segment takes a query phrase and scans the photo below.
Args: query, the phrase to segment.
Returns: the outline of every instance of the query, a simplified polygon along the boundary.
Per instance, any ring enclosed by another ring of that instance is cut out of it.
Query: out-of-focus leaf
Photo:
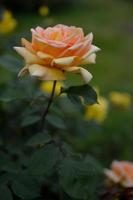
[[[82,102],[81,103],[81,98],[79,96],[75,95],[67,94],[69,95],[67,95],[70,100],[73,104],[78,104],[76,105],[81,106]]]
[[[37,150],[32,156],[29,162],[29,170],[31,174],[38,175],[43,175],[45,174],[47,176],[52,174],[55,169],[54,169],[57,163],[60,159],[60,153],[58,147],[57,147],[53,144],[51,144],[46,146],[41,149]]]
[[[39,121],[41,117],[36,115],[32,115],[30,116],[26,116],[23,120],[21,124],[22,127],[28,126],[38,122]]]
[[[14,193],[19,197],[23,199],[29,199],[27,200],[33,199],[40,196],[40,185],[36,179],[29,175],[25,173],[22,173],[18,174],[14,174],[13,177],[12,185],[11,186]]]
[[[5,90],[5,88],[1,88],[0,99],[0,101],[4,102],[8,102],[21,100],[31,102],[31,104],[43,102],[45,102],[47,98],[43,93],[38,90],[38,87],[36,90],[36,82],[34,80],[27,77],[23,79],[16,79],[13,83],[9,83],[9,84]]]
[[[5,167],[9,165],[10,165],[11,162],[9,156],[8,155],[1,152],[0,153],[0,170],[4,170]]]
[[[27,144],[27,145],[32,146],[40,145],[44,145],[51,141],[52,141],[52,137],[46,132],[42,133],[38,133],[30,138]]]
[[[100,173],[100,168],[98,163],[90,157],[83,158],[77,157],[78,158],[68,157],[70,158],[65,158],[62,162],[59,169],[60,181],[60,183],[65,192],[71,196],[72,197],[78,199],[84,199],[88,197],[89,195],[90,190],[89,188],[94,191],[95,186],[97,182],[94,177],[97,177]],[[95,180],[96,182],[91,182]],[[93,186],[94,186],[94,188],[90,188]]]
[[[10,178],[10,177],[8,173],[4,173],[4,174],[0,176],[0,187],[1,187],[9,182]]]
[[[7,162],[9,162],[9,156],[6,154],[2,152],[0,152],[0,166],[1,166]]]
[[[83,98],[83,102],[88,105],[91,104],[89,105],[96,103],[97,103],[97,95],[95,91],[90,85],[86,84],[85,85],[77,86],[72,86],[68,88],[62,88],[62,93],[65,93],[69,96],[68,97],[71,101],[75,103],[75,102],[78,103],[80,102],[80,98],[81,98],[81,102]]]
[[[62,118],[59,117],[55,115],[51,115],[47,116],[46,120],[52,125],[56,127],[57,128],[61,129],[65,129],[65,124]]]
[[[22,94],[23,93],[19,94],[14,90],[7,90],[7,91],[0,95],[0,101],[3,102],[7,103],[15,100],[23,99],[26,97]]]
[[[18,166],[14,164],[16,163],[15,162],[14,163],[8,155],[1,152],[0,155],[0,169],[1,171],[10,172],[17,171],[18,170]]]
[[[13,198],[11,192],[7,186],[1,186],[0,189],[0,199],[3,200],[13,200]]]

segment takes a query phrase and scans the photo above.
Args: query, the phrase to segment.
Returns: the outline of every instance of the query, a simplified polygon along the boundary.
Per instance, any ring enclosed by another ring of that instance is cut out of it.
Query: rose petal
[[[122,180],[122,185],[125,187],[130,188],[128,187],[133,187],[133,179],[131,178],[127,180]]]
[[[70,66],[75,65],[74,62],[77,61],[75,60],[79,58],[75,56],[70,56],[72,57],[66,57],[55,59],[53,61],[53,65],[58,66],[56,67]]]
[[[91,47],[89,51],[88,50],[88,54],[96,53],[97,52],[101,50],[100,48],[94,45],[91,45]]]
[[[87,53],[90,48],[91,42],[92,42],[90,37],[89,39],[85,40],[82,46],[75,54],[76,55],[81,57],[85,54]]]
[[[44,53],[40,51],[36,53],[38,54],[37,55],[40,59],[49,60],[49,61],[53,59],[53,57],[51,55]]]
[[[78,67],[74,66],[76,67],[72,67],[62,68],[66,71],[76,73],[80,73],[85,83],[88,83],[92,78],[92,74],[85,69],[81,67]]]
[[[94,53],[90,55],[83,58],[81,62],[81,64],[94,64],[96,59],[96,54]]]
[[[34,65],[29,65],[28,70],[29,68],[29,74],[30,72],[31,76],[33,76],[37,77],[42,80],[64,80],[65,78],[63,71],[60,70],[55,68],[50,68],[42,66],[37,64],[32,64]]]
[[[21,41],[22,46],[23,46],[32,53],[34,54],[35,52],[32,47],[31,43],[24,38],[22,38]]]
[[[66,49],[64,50],[66,51],[62,51],[60,55],[57,57],[68,57],[72,55],[75,55],[78,49],[82,47],[83,45],[83,43],[79,43],[77,44],[76,44]]]
[[[18,77],[23,76],[27,74],[28,74],[28,67],[27,66],[23,68],[22,68],[19,73],[18,76]]]
[[[44,62],[35,55],[29,51],[24,47],[14,47],[14,48],[25,60],[27,64],[32,64],[36,63],[39,64],[43,64]]]
[[[87,52],[88,52],[89,48],[90,50],[90,45],[92,42],[93,38],[93,34],[91,33],[89,34],[85,37],[85,40],[79,43],[77,43],[68,48],[59,55],[59,57],[67,57],[73,55],[78,56],[82,57],[81,56]]]
[[[90,81],[92,78],[93,77],[92,74],[85,69],[84,68],[80,68],[80,71],[83,79],[85,83],[91,82]]]
[[[90,40],[91,43],[93,39],[93,33],[92,32],[90,33],[89,34],[85,36],[85,40]]]
[[[104,172],[107,177],[112,181],[115,183],[117,183],[121,180],[120,179],[113,171],[106,169],[105,168]]]
[[[62,47],[63,46],[60,46],[56,45],[58,46],[53,46],[53,44],[49,44],[44,42],[43,40],[43,43],[41,39],[40,41],[38,38],[33,37],[32,46],[33,44],[33,49],[38,52],[38,51],[43,52],[50,55],[54,57],[56,57],[61,54],[61,52],[65,50],[66,49],[66,45]]]
[[[37,40],[42,43],[44,43],[44,45],[51,45],[52,47],[59,48],[65,48],[67,45],[62,41],[56,40],[52,40],[44,38],[43,39],[38,37],[36,37],[36,41]]]

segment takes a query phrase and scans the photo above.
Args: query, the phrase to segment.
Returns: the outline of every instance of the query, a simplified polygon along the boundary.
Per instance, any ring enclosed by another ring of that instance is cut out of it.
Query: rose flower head
[[[65,80],[65,72],[80,73],[85,83],[87,83],[91,80],[92,76],[85,68],[81,67],[81,65],[95,63],[96,53],[99,49],[99,48],[93,45],[92,46],[93,34],[91,33],[84,37],[84,33],[82,28],[78,28],[74,26],[58,25],[44,29],[45,28],[38,27],[35,29],[31,29],[32,35],[32,41],[30,42],[25,39],[22,39],[22,47],[13,47],[24,59],[26,64],[24,68],[19,72],[19,76],[21,76],[29,73],[32,76],[36,77],[41,80]]]
[[[128,188],[133,187],[133,163],[126,161],[113,161],[113,162],[111,166],[111,170],[105,169],[104,172],[106,175],[108,180],[111,182],[115,184],[119,184],[126,188]]]

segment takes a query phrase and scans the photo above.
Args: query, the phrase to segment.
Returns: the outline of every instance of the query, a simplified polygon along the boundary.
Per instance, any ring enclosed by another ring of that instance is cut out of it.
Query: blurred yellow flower
[[[85,115],[85,119],[88,120],[94,120],[99,123],[103,123],[107,116],[108,112],[108,101],[103,97],[99,96],[98,100],[99,104],[95,104],[91,106],[90,105],[86,107]]]
[[[7,10],[5,10],[3,14],[2,19],[0,21],[0,34],[7,34],[11,32],[16,28],[17,22],[13,17],[11,12]]]
[[[130,95],[127,93],[122,93],[113,91],[113,92],[110,93],[109,98],[112,104],[116,106],[121,108],[128,109],[131,107],[132,103],[132,99],[131,95]]]
[[[49,13],[49,8],[46,6],[41,6],[39,9],[39,14],[42,16],[47,16]]]
[[[40,86],[40,88],[42,92],[51,93],[52,92],[53,82],[54,81],[44,81],[46,82],[42,82]],[[61,89],[62,86],[63,88],[63,83],[59,82],[57,82],[56,85],[55,90],[55,94],[58,95],[60,93]]]

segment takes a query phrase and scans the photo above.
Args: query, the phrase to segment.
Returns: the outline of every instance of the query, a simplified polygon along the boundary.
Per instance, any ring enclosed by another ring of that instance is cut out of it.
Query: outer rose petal
[[[80,48],[79,49],[75,54],[76,55],[81,57],[88,52],[91,46],[92,41],[93,37],[93,35],[91,32],[86,38],[83,43],[82,47]]]
[[[44,61],[45,61],[46,66],[47,65],[51,65],[51,63],[53,59],[53,57],[48,54],[41,52],[37,52],[37,56]]]
[[[27,64],[34,64],[35,63],[40,64],[44,64],[44,61],[40,59],[35,55],[26,49],[27,48],[21,47],[14,47],[14,48],[25,60]]]
[[[62,67],[66,66],[67,67],[68,66],[69,67],[73,65],[75,65],[77,58],[79,61],[79,58],[75,56],[70,56],[72,57],[66,57],[58,58],[53,60],[53,65],[57,66],[58,67]]]
[[[42,80],[64,80],[65,78],[63,71],[60,70],[55,68],[51,68],[36,64],[32,64],[34,65],[29,65],[28,68],[30,75],[33,76],[37,77]]]
[[[112,181],[115,183],[117,183],[121,180],[120,179],[113,171],[106,169],[105,168],[104,172],[107,177]]]
[[[28,71],[28,67],[27,66],[23,68],[22,68],[19,73],[18,76],[18,77],[23,76],[29,73]]]
[[[24,38],[22,38],[21,41],[22,46],[23,46],[32,53],[34,54],[35,52],[32,47],[31,43]]]
[[[81,62],[81,64],[94,64],[96,59],[96,54],[94,53],[90,55],[83,58]]]
[[[92,74],[85,69],[81,67],[75,67],[77,66],[73,67],[64,68],[65,71],[76,73],[80,73],[85,83],[88,83],[92,78]]]
[[[93,37],[93,33],[92,32],[90,33],[84,37],[86,38],[84,39],[88,40],[89,39],[92,43]]]
[[[122,181],[122,185],[128,188],[131,187],[133,187],[133,180],[131,178],[127,180],[124,180]]]
[[[85,69],[84,68],[80,68],[80,72],[85,83],[88,83],[92,78],[93,77],[92,74]]]
[[[99,49],[101,48],[96,47],[98,46],[92,45],[91,46],[91,47],[89,51],[88,51],[86,55],[83,56],[87,56],[88,54],[91,55],[91,54],[96,52],[101,50]]]
[[[38,53],[37,51],[37,56],[41,59],[48,59],[52,60],[54,58],[50,55],[39,51]]]

